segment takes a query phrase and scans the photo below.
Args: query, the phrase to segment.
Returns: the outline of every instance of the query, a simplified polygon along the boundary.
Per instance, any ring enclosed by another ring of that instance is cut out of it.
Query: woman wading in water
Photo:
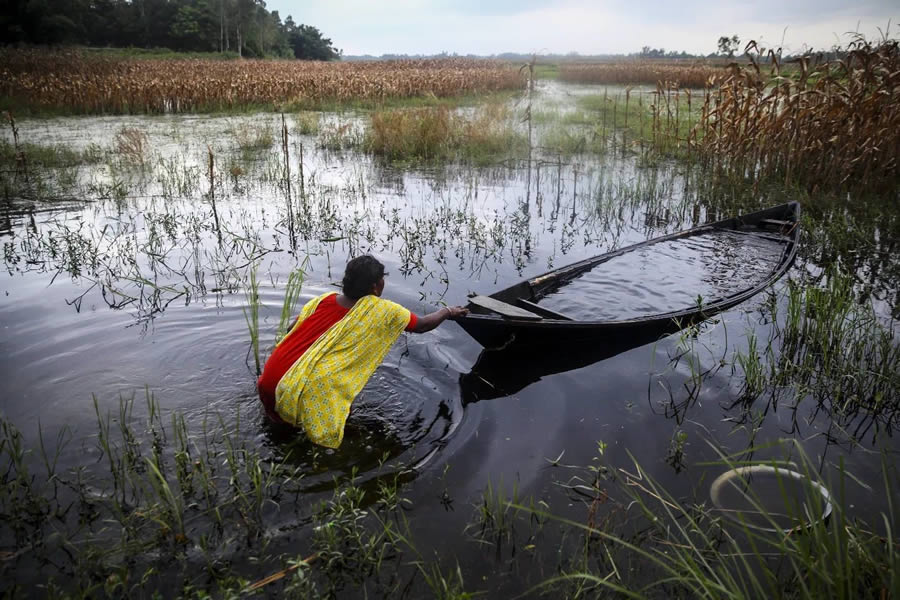
[[[348,261],[342,283],[342,293],[330,292],[312,299],[305,305],[292,329],[278,344],[266,363],[258,383],[259,394],[267,415],[273,421],[300,427],[314,443],[336,449],[343,439],[344,427],[352,402],[402,332],[424,333],[433,329],[446,320],[467,314],[468,310],[458,306],[442,308],[421,318],[400,305],[381,298],[385,285],[385,266],[372,256],[364,255]]]

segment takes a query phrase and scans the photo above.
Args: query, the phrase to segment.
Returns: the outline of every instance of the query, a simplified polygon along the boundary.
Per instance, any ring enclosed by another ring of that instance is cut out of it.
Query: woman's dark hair
[[[385,266],[369,254],[351,259],[347,264],[342,282],[342,292],[348,297],[355,300],[371,293],[373,286],[385,275]]]

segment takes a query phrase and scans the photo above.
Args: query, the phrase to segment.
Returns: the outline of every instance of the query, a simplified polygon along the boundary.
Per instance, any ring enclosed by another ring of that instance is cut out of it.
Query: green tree
[[[334,47],[331,39],[327,38],[315,27],[302,24],[288,30],[288,42],[291,47],[296,58],[307,60],[321,60],[326,61],[339,59],[342,52]],[[293,25],[293,21],[289,18],[287,22]]]
[[[740,40],[736,34],[731,37],[725,36],[721,36],[718,41],[719,54],[727,55],[730,59],[739,48]]]
[[[203,51],[234,51],[243,56],[274,56],[324,60],[338,59],[341,53],[316,27],[297,24],[288,16],[283,23],[278,12],[267,9],[265,0],[2,0],[0,7],[0,43],[65,44],[84,44],[94,46],[109,46],[166,47],[178,50]]]
[[[199,51],[215,49],[217,41],[217,28],[216,17],[205,0],[200,0],[194,5],[186,4],[179,7],[170,28],[170,33],[176,50],[186,50]]]
[[[0,3],[0,25],[4,41],[14,42],[31,42],[38,40],[45,44],[66,44],[83,42],[87,36],[83,21],[88,10],[85,0],[73,0],[69,2],[61,0],[10,0],[12,1]]]

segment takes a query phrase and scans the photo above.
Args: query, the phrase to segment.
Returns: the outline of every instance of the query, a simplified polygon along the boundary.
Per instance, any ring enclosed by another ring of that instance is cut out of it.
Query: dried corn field
[[[875,187],[896,182],[900,147],[900,48],[897,41],[886,41],[876,45],[860,40],[850,46],[844,59],[812,66],[807,59],[797,61],[798,70],[785,78],[776,61],[769,74],[759,68],[759,56],[745,68],[733,67],[730,75],[717,90],[708,94],[694,134],[700,153],[717,166],[732,173],[760,178],[770,176],[781,178],[788,184],[801,183],[812,189],[833,186]]]
[[[198,59],[180,60],[145,60],[86,56],[77,52],[8,51],[0,52],[0,95],[16,105],[37,109],[60,109],[70,113],[97,114],[107,113],[126,114],[230,110],[248,106],[286,107],[327,102],[365,101],[376,102],[392,99],[429,96],[446,97],[522,88],[523,80],[515,67],[497,61],[457,59],[384,61],[380,62],[324,62],[253,60],[225,61]]]
[[[652,85],[665,84],[683,88],[702,88],[714,85],[725,78],[728,72],[724,68],[703,64],[690,64],[667,62],[628,61],[622,62],[571,64],[560,66],[560,79],[570,82],[592,84],[629,85],[647,84]]]

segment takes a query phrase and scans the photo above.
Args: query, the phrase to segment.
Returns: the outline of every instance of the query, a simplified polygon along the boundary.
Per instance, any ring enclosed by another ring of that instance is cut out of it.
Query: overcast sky
[[[645,0],[408,0],[267,0],[269,10],[278,10],[283,20],[290,13],[296,22],[316,26],[347,54],[429,54],[443,52],[490,54],[505,52],[565,53],[573,51],[583,54],[626,53],[637,51],[644,45],[704,54],[715,51],[718,36],[737,34],[743,42],[752,39],[779,46],[783,37],[785,52],[796,52],[807,46],[830,48],[840,36],[842,44],[847,42],[846,31],[858,31],[873,38],[891,22],[892,37],[896,37],[900,5],[896,0],[859,0],[855,2],[831,0],[757,0],[752,2],[680,0],[661,2]]]

